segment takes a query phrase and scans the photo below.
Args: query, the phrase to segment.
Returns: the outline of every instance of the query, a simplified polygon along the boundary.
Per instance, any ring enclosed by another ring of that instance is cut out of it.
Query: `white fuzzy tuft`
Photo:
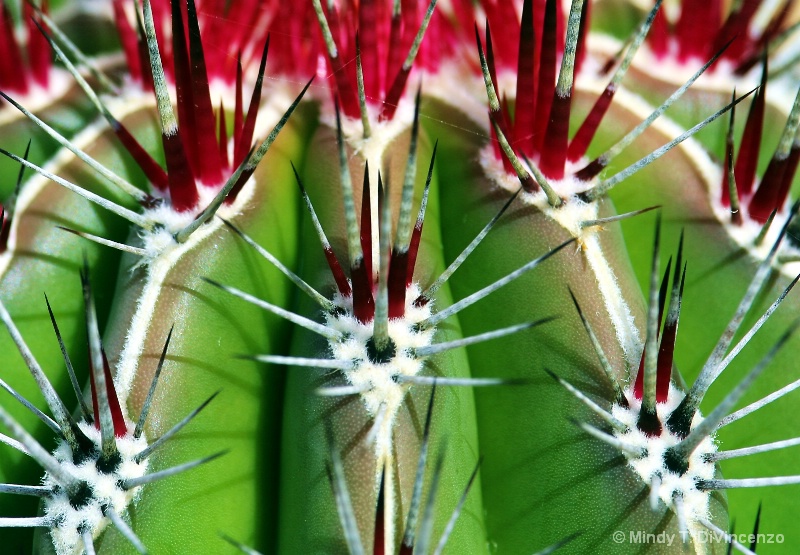
[[[395,417],[411,385],[395,381],[398,376],[416,376],[423,370],[424,358],[415,356],[414,349],[431,344],[435,330],[414,328],[431,314],[431,306],[415,307],[413,302],[422,292],[415,283],[407,290],[405,317],[389,320],[389,335],[396,348],[395,356],[385,364],[370,361],[366,345],[373,335],[373,323],[359,323],[353,314],[352,298],[337,295],[333,301],[345,314],[326,315],[327,326],[344,333],[344,338],[339,341],[330,341],[329,348],[333,359],[355,363],[353,369],[344,371],[344,376],[350,385],[367,390],[360,394],[368,412],[373,418],[382,412],[383,416],[376,436],[376,452],[379,459],[392,453],[391,440]]]
[[[113,473],[103,473],[96,467],[101,449],[101,433],[92,425],[84,422],[78,425],[82,431],[95,444],[95,455],[77,465],[73,462],[73,452],[63,440],[56,448],[53,454],[67,473],[86,483],[91,493],[89,499],[77,508],[73,506],[65,492],[59,488],[58,493],[44,499],[44,514],[57,523],[49,530],[57,555],[76,555],[85,551],[80,532],[87,529],[94,539],[108,526],[110,520],[104,516],[104,507],[111,507],[118,514],[122,514],[135,499],[140,489],[125,490],[119,485],[122,481],[145,476],[148,466],[147,460],[137,463],[134,459],[135,455],[147,447],[147,443],[144,437],[134,438],[131,433],[115,440],[121,457],[121,463]],[[59,483],[45,473],[43,484],[51,488],[58,488]]]
[[[392,468],[394,464],[393,431],[396,416],[412,384],[395,381],[398,376],[417,376],[422,372],[426,357],[417,356],[413,349],[431,345],[436,331],[432,325],[429,329],[416,327],[432,314],[432,302],[420,307],[413,306],[422,291],[417,284],[413,284],[406,290],[405,316],[389,321],[388,333],[395,346],[395,355],[385,363],[373,362],[368,355],[368,342],[373,336],[373,322],[359,323],[353,313],[352,297],[335,296],[334,302],[342,313],[325,316],[328,326],[345,334],[341,340],[328,342],[332,359],[353,363],[352,369],[342,371],[349,384],[363,391],[360,396],[368,413],[376,422],[368,437],[374,438],[373,446],[376,457],[375,488],[380,484],[384,468]],[[394,545],[397,505],[393,472],[387,472],[385,476],[384,488],[386,549]]]
[[[705,460],[704,455],[718,452],[713,437],[706,437],[690,456],[688,470],[682,475],[673,472],[664,465],[664,453],[670,448],[680,443],[681,438],[670,432],[665,426],[659,436],[649,437],[636,427],[642,402],[634,398],[632,391],[627,391],[630,406],[626,408],[615,404],[612,408],[612,415],[628,427],[627,431],[614,433],[615,437],[634,448],[640,448],[647,453],[639,459],[625,452],[629,465],[648,486],[655,475],[660,478],[658,496],[665,505],[675,511],[674,496],[682,497],[685,515],[690,532],[703,520],[710,520],[709,509],[711,492],[700,490],[696,487],[697,480],[710,480],[714,478],[716,469],[715,464]],[[671,383],[667,402],[656,404],[656,411],[660,422],[666,422],[669,416],[679,405],[685,395]],[[698,412],[693,419],[692,428],[699,424],[704,418]]]

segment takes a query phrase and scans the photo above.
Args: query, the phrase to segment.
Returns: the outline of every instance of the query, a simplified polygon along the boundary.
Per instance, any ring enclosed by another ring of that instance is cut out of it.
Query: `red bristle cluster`
[[[667,294],[666,293],[672,260],[670,260],[661,282],[661,286],[659,294],[659,306],[658,319],[659,325],[658,338],[661,338],[661,323],[663,319]],[[634,386],[634,397],[640,400],[643,398],[644,378],[644,368],[647,348],[642,351],[639,368]],[[661,359],[661,350],[659,350],[658,373],[659,378],[660,378],[662,368]],[[663,400],[656,402],[665,402],[667,390],[663,392]],[[669,380],[668,376],[666,383],[668,388]],[[663,380],[657,378],[657,384]],[[660,396],[657,390],[657,398]],[[670,368],[667,372],[672,372]]]
[[[749,215],[751,219],[764,224],[772,212],[780,210],[783,206],[786,200],[800,160],[800,148],[794,143],[787,157],[783,158],[777,156],[773,157],[765,172],[758,189],[751,199],[749,206]]]
[[[338,289],[342,296],[349,297],[352,293],[352,289],[348,280],[335,254],[331,248],[328,246],[324,248],[324,253]]]
[[[489,114],[490,122],[496,123],[507,137],[511,136],[508,131],[510,126],[506,119],[506,114],[510,113],[506,97],[504,94],[500,100],[500,110],[494,111],[490,108]],[[485,29],[486,45],[486,49],[485,56],[492,83],[498,83],[496,66],[494,52],[494,45],[487,21]],[[503,161],[504,169],[509,173],[514,172],[510,162],[503,154],[494,126],[490,126],[491,142],[492,143],[495,157]],[[483,49],[477,24],[475,26],[475,33],[476,43],[479,51]]]
[[[392,251],[390,262],[390,271],[388,283],[389,307],[389,319],[402,317],[405,313],[406,292],[413,282],[417,258],[424,224],[425,210],[421,207],[412,230],[407,250],[395,247]],[[434,165],[438,148],[438,141],[434,146],[429,169],[429,176],[422,202],[426,204],[430,178]],[[416,306],[420,306],[415,300]]]
[[[124,437],[128,432],[128,430],[118,398],[113,381],[108,361],[104,350],[102,354],[106,387],[106,392],[114,426],[114,433],[116,437]],[[94,422],[96,429],[100,430],[100,414],[96,387],[93,370],[90,373],[90,383],[94,418]],[[90,353],[89,359],[91,364],[92,357]]]
[[[582,7],[581,17],[575,64],[575,72],[576,74],[580,73],[587,56],[587,47],[586,49],[587,36],[590,26],[592,1],[585,1]]]
[[[391,257],[390,270],[388,278],[389,306],[389,319],[402,317],[405,313],[406,295],[406,290],[413,276],[413,270],[409,276],[409,250],[404,250],[393,249]]]
[[[526,155],[531,156],[533,151],[533,131],[535,123],[534,112],[536,96],[536,77],[539,73],[538,57],[535,55],[536,49],[533,23],[532,2],[526,1],[523,6],[519,36],[516,99],[516,115],[511,139],[513,144],[523,151]],[[487,17],[487,22],[491,23]]]
[[[199,193],[191,167],[186,154],[185,142],[183,141],[181,131],[177,130],[174,134],[162,134],[162,142],[167,168],[170,198],[173,209],[178,212],[190,211],[196,207],[199,199]]]
[[[645,352],[643,351],[639,366],[638,368],[637,375],[634,385],[634,396],[637,400],[641,400],[643,398],[644,376],[644,372]]]
[[[656,403],[664,403],[668,401],[668,397],[682,300],[685,281],[686,267],[683,263],[683,236],[681,239],[672,280],[672,289],[670,302],[667,309],[668,285],[672,262],[671,258],[662,279],[659,294],[658,330],[657,335],[658,354],[656,365]],[[643,399],[646,347],[642,354],[638,371],[633,389],[634,397],[639,400]],[[664,318],[665,308],[668,312]]]
[[[584,156],[602,120],[609,108],[613,99],[616,90],[612,85],[608,85],[597,99],[589,113],[570,142],[568,147],[567,158],[570,162],[576,162]]]
[[[408,252],[408,257],[406,265],[406,287],[410,286],[413,280],[417,256],[419,249],[424,223],[424,219],[419,217],[415,224],[412,234]]]
[[[218,79],[230,85],[235,74],[239,55],[246,56],[248,63],[257,61],[261,50],[260,46],[264,44],[266,31],[254,25],[262,16],[263,8],[258,0],[238,0],[234,2],[223,0],[209,0],[198,6],[198,14],[203,35],[206,39],[206,61],[209,79],[213,80]]]
[[[176,80],[176,87],[185,88],[190,105],[194,108],[194,114],[187,117],[189,125],[184,125],[186,136],[195,138],[192,142],[198,148],[188,148],[196,174],[201,182],[208,185],[219,185],[222,181],[222,168],[216,134],[216,123],[208,85],[208,74],[206,67],[204,51],[200,36],[200,31],[193,1],[188,3],[188,56],[180,59],[189,61],[188,78]],[[175,50],[186,48],[185,41],[177,40],[176,25],[176,11],[173,9],[173,27]],[[179,99],[178,104],[179,110],[182,103]],[[187,69],[183,69],[184,76]]]
[[[330,7],[323,1],[322,6],[337,49],[337,57],[325,56],[328,62],[331,87],[344,114],[352,118],[360,118],[355,58],[358,41],[362,58],[365,97],[368,103],[381,106],[380,120],[391,119],[403,94],[411,69],[403,67],[428,7],[428,2],[421,0],[401,0],[399,14],[393,14],[393,2],[388,0],[362,0],[355,9],[352,5]],[[451,49],[446,46],[455,42],[455,30],[439,12],[435,11],[426,32],[427,38],[422,44],[416,59],[416,66],[434,70]]]
[[[546,142],[545,134],[550,118],[550,111],[553,100],[557,75],[558,71],[556,46],[558,38],[557,27],[558,11],[557,0],[546,0],[545,7],[544,21],[539,33],[541,37],[539,52],[538,74],[535,91],[530,92],[535,95],[534,127],[528,130],[520,129],[515,129],[515,137],[523,137],[529,134],[532,138],[532,149],[528,156],[532,156],[535,161],[539,161],[542,145]]]
[[[691,9],[683,9],[674,27],[674,32],[678,47],[677,57],[680,62],[685,62],[693,58],[702,59],[706,57],[708,45],[705,41],[697,41],[698,37],[708,37],[708,25],[721,21],[721,0],[711,0],[693,4]]]
[[[142,61],[146,59],[146,51],[142,52],[140,49],[140,39],[130,22],[125,12],[125,4],[124,0],[114,0],[112,4],[115,24],[122,48],[125,56],[130,77],[135,81],[143,84],[143,72]],[[148,88],[152,88],[151,82]],[[145,66],[145,72],[148,73]]]
[[[656,403],[665,403],[668,399],[669,386],[670,382],[677,336],[678,326],[678,320],[670,320],[669,317],[665,323],[660,342],[657,371],[656,398]],[[680,296],[682,297],[685,278],[685,267],[680,284]],[[680,267],[678,263],[676,270]]]
[[[656,403],[664,403],[668,401],[669,384],[671,379],[672,361],[673,361],[675,333],[678,329],[674,327],[665,327],[664,332],[661,337],[662,344],[659,352],[658,359],[656,389]],[[643,396],[644,354],[643,353],[634,387],[634,397],[640,401]]]
[[[746,212],[750,219],[759,223],[765,223],[774,211],[780,211],[784,206],[800,160],[800,148],[794,143],[786,156],[776,150],[759,183],[756,177],[757,166],[763,133],[767,79],[767,65],[765,57],[761,84],[750,107],[734,168],[735,187],[740,205],[746,207]],[[721,204],[728,208],[731,204],[728,171],[723,171],[721,194]],[[735,215],[732,221],[737,225],[742,223],[742,216]]]
[[[221,0],[202,0],[197,2],[197,16],[199,28],[206,39],[205,59],[206,71],[211,82],[218,80],[232,87],[235,81],[237,59],[241,54],[248,61],[257,60],[267,32],[267,23],[283,3],[273,0],[267,3],[256,0],[238,0],[232,3]],[[129,70],[130,76],[133,80],[148,89],[152,87],[146,44],[139,29],[139,23],[130,9],[135,4],[121,0],[113,0],[113,6],[115,22]],[[170,0],[151,0],[152,11],[167,80],[175,82],[175,67],[172,61],[175,54],[175,42],[171,40],[174,29],[171,14],[173,10]],[[189,23],[186,2],[180,2],[184,25]]]
[[[322,33],[308,31],[319,26],[312,2],[284,2],[280,0],[242,0],[235,2],[220,0],[198,0],[198,20],[203,36],[220,42],[206,42],[205,63],[209,79],[233,86],[238,78],[237,61],[241,56],[247,64],[256,60],[268,32],[272,31],[274,73],[301,77],[317,71],[320,55],[328,60],[328,77],[335,97],[346,115],[355,118],[360,116],[356,80],[355,56],[357,35],[360,41],[363,58],[365,96],[371,104],[381,105],[381,119],[391,119],[404,90],[411,69],[403,67],[428,7],[426,0],[401,0],[399,14],[393,14],[394,0],[363,0],[359,2],[321,3],[339,53],[334,59],[327,55]],[[152,87],[146,46],[139,25],[124,0],[113,0],[115,20],[132,79],[146,88]],[[443,58],[457,52],[460,42],[459,27],[437,9],[433,15],[415,62],[416,67],[435,70]],[[178,55],[171,29],[169,0],[151,0],[158,39],[167,79],[177,84],[181,70],[174,65]],[[460,22],[474,20],[475,7],[463,2],[452,10]],[[184,20],[188,21],[184,8]]]
[[[8,93],[22,95],[29,93],[34,85],[44,88],[48,87],[52,60],[51,49],[46,39],[39,30],[33,20],[35,16],[34,10],[27,2],[23,2],[23,12],[27,33],[27,46],[22,46],[16,42],[13,17],[4,1],[0,10],[0,88]],[[48,3],[44,2],[41,7],[42,11],[47,12]],[[37,22],[42,28],[46,28],[43,22],[37,18]]]
[[[267,2],[263,2],[262,13],[268,14],[270,19],[268,27],[271,31],[273,36],[273,56],[270,62],[275,69],[275,73],[306,77],[316,72],[318,58],[324,51],[324,45],[318,33],[309,31],[318,27],[318,23],[311,1],[297,2],[291,2],[280,0],[272,0]]]
[[[765,112],[765,103],[767,79],[766,60],[760,86],[751,104],[734,171],[737,181],[740,185],[740,195],[747,197],[752,193],[752,186],[755,179],[758,159],[763,132],[763,127]]]
[[[556,88],[560,59],[563,55],[565,22],[557,0],[524,0],[519,25],[513,7],[510,3],[485,0],[483,4],[487,16],[486,39],[486,59],[493,82],[497,83],[497,71],[513,70],[517,76],[515,108],[513,118],[503,91],[497,91],[501,95],[501,113],[490,114],[510,143],[515,151],[537,164],[546,178],[559,179],[564,177],[567,163],[580,159],[586,151],[613,96],[611,89],[600,98],[576,137],[571,142],[568,136],[571,111],[571,89],[558,94]],[[575,65],[577,71],[585,55],[585,37],[589,22],[589,2],[585,2],[581,14]],[[495,140],[495,155],[503,160],[507,171],[512,172],[512,168]]]
[[[373,267],[372,256],[372,245],[371,212],[369,170],[369,165],[367,161],[365,167],[362,191],[362,199],[360,229],[360,241],[363,254],[365,267],[371,271]]]
[[[744,74],[756,64],[767,44],[782,32],[788,16],[792,0],[785,0],[764,29],[757,32],[752,25],[756,13],[764,2],[763,0],[744,0],[724,18],[721,0],[712,0],[697,3],[684,0],[677,21],[669,22],[663,11],[657,16],[647,40],[651,50],[659,60],[674,55],[678,63],[691,63],[709,58],[727,43],[734,39],[720,59],[729,61],[735,74]]]
[[[344,297],[352,297],[354,315],[359,322],[366,323],[373,322],[375,315],[375,295],[378,285],[378,261],[373,259],[373,235],[372,230],[370,184],[367,164],[364,176],[360,223],[360,242],[363,255],[350,268],[350,281],[348,281],[334,252],[329,248],[324,249],[325,256],[331,270],[339,292]],[[400,249],[396,246],[392,248],[389,260],[388,288],[389,319],[402,318],[405,312],[407,290],[412,282],[424,222],[422,218],[418,218],[413,228],[410,243],[407,250]],[[379,194],[379,203],[384,202]]]
[[[165,193],[169,187],[169,180],[167,173],[139,143],[127,129],[121,124],[116,122],[113,129],[117,137],[142,170],[152,185],[158,190]]]
[[[494,45],[498,66],[502,70],[516,71],[519,63],[521,32],[519,24],[514,2],[508,2],[504,0],[480,0],[480,4],[486,15],[487,25],[494,31],[495,39]],[[555,45],[555,51],[559,59],[563,53],[564,43],[564,17],[558,1],[554,2],[553,8],[546,7],[547,0],[524,1],[522,10],[525,15],[521,19],[526,19],[535,31],[536,41],[536,52],[541,48],[542,38],[542,32],[545,26],[546,9],[553,9],[552,19],[553,32],[557,37]]]
[[[365,266],[363,258],[351,268],[351,273],[353,304],[353,311],[356,318],[359,322],[365,323],[373,321],[375,312],[374,288],[376,284],[373,277],[372,269]]]
[[[385,555],[385,520],[384,516],[385,512],[385,505],[384,484],[385,476],[382,477],[379,487],[376,508],[374,533],[373,546],[373,555]]]
[[[563,96],[557,93],[553,95],[553,100],[551,105],[549,122],[545,136],[551,139],[544,142],[541,149],[540,168],[545,175],[554,179],[563,179],[568,150],[568,137],[572,95],[568,94]]]
[[[658,59],[662,59],[668,55],[670,47],[670,32],[669,25],[664,10],[659,10],[655,17],[649,34],[647,39],[650,49]]]
[[[369,322],[374,319],[375,307],[374,290],[376,284],[374,280],[375,275],[372,256],[372,243],[370,185],[368,172],[369,168],[366,164],[362,190],[363,190],[361,213],[360,238],[362,257],[353,264],[350,269],[351,273],[353,304],[353,309],[356,319],[363,323]],[[378,214],[381,213],[383,199],[379,196]]]
[[[169,191],[173,208],[178,212],[196,209],[199,196],[197,181],[209,187],[221,187],[238,166],[244,162],[251,149],[260,100],[269,36],[263,49],[257,82],[245,117],[242,98],[243,76],[241,59],[236,56],[230,69],[236,91],[233,134],[230,138],[234,145],[233,157],[228,154],[228,135],[223,104],[215,115],[208,83],[215,78],[224,78],[222,67],[227,67],[227,54],[223,57],[218,48],[204,46],[201,39],[201,18],[208,25],[230,25],[231,29],[218,29],[223,36],[232,37],[231,44],[243,46],[239,21],[242,13],[250,13],[257,7],[251,2],[238,3],[229,11],[237,13],[236,17],[224,17],[224,2],[204,2],[202,11],[198,11],[193,1],[183,3],[176,0],[170,3],[161,0],[151,2],[165,73],[174,80],[177,98],[178,130],[162,136],[167,169],[166,173],[121,124],[116,123],[115,131],[123,144],[137,162],[155,188],[163,192]],[[124,11],[124,3],[114,0],[117,23],[133,79],[148,77],[152,84],[152,76],[142,29],[134,32]],[[245,171],[227,198],[230,203],[253,172]],[[171,29],[165,28],[164,21],[171,21]],[[211,15],[221,14],[213,24]],[[168,46],[164,36],[172,37]]]

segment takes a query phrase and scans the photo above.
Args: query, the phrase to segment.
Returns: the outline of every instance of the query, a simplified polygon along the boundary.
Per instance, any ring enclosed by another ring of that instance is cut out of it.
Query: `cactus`
[[[691,3],[567,0],[309,1],[103,0],[84,14],[80,2],[38,3],[2,1],[0,146],[4,201],[0,248],[0,318],[8,331],[0,356],[0,545],[12,552],[57,553],[654,553],[793,552],[800,543],[792,534],[798,417],[792,407],[800,379],[795,363],[797,226],[793,189],[799,152],[795,12],[791,2],[706,3],[699,21]],[[105,34],[88,41],[81,28]]]

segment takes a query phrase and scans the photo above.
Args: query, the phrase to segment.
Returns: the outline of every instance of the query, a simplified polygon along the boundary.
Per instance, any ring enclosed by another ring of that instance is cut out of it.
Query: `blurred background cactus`
[[[794,1],[585,0],[65,0],[48,2],[3,0],[0,15],[0,317],[9,333],[0,334],[0,547],[2,553],[375,553],[795,553],[800,546],[796,521],[800,439],[796,276],[800,271],[800,223],[795,221],[800,147],[800,15]]]

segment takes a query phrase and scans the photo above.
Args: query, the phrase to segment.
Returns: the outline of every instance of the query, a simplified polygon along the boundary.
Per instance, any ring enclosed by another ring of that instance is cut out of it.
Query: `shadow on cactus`
[[[153,473],[150,456],[183,428],[214,398],[215,394],[159,438],[148,441],[143,432],[171,337],[167,337],[148,395],[138,419],[134,423],[120,403],[100,337],[87,268],[81,275],[85,305],[90,358],[91,411],[86,404],[48,301],[52,323],[70,375],[80,408],[78,419],[73,417],[55,391],[4,307],[0,303],[0,316],[39,387],[52,413],[52,418],[37,409],[1,379],[0,385],[54,431],[58,445],[51,454],[0,406],[0,420],[11,433],[11,437],[0,434],[0,441],[32,458],[45,472],[41,485],[0,484],[0,493],[41,497],[43,516],[26,518],[0,518],[0,527],[47,528],[56,554],[94,553],[93,541],[111,524],[142,554],[148,551],[122,516],[139,495],[143,486],[193,468],[221,456],[224,452]]]

